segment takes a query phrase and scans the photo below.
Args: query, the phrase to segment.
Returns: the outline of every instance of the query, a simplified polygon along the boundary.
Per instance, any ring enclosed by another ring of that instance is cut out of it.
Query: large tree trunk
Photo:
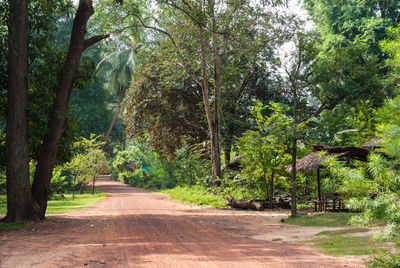
[[[106,133],[104,138],[104,142],[108,142],[107,141],[110,135],[114,125],[115,125],[116,120],[119,113],[122,102],[123,99],[125,94],[126,88],[122,86],[121,91],[119,98],[118,104],[114,114],[113,117],[112,121]]]
[[[69,48],[68,53],[61,72],[59,82],[56,91],[56,97],[53,106],[48,125],[48,130],[45,136],[41,147],[33,183],[32,188],[33,197],[40,207],[40,218],[43,219],[46,211],[51,177],[56,160],[56,156],[60,140],[62,133],[65,116],[67,112],[69,100],[75,75],[78,68],[81,56],[84,50],[100,40],[108,37],[108,35],[99,36],[95,36],[89,39],[85,40],[86,28],[87,21],[94,12],[91,0],[80,0],[78,9],[74,19]]]
[[[34,210],[34,204],[30,190],[29,153],[28,116],[26,109],[28,105],[28,83],[27,79],[28,71],[28,0],[9,0],[10,6],[8,32],[8,93],[6,147],[6,153],[7,157],[6,166],[7,190],[7,215],[3,221],[14,222],[39,219]]]

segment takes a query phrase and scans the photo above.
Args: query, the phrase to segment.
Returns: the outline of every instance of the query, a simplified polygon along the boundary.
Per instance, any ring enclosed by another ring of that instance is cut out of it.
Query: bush
[[[214,207],[226,207],[225,199],[218,195],[215,195],[211,193],[205,188],[201,186],[178,186],[174,188],[161,191],[167,194],[173,199],[189,203],[201,205],[208,205]]]
[[[62,167],[58,166],[56,167],[55,167],[51,181],[50,188],[49,199],[56,199],[63,198],[64,194],[67,192],[72,190],[72,186],[73,178],[69,170],[64,170]]]

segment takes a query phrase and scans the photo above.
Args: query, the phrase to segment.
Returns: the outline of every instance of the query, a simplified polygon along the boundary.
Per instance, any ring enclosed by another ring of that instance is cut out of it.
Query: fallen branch
[[[227,196],[227,204],[235,208],[247,209],[258,210],[263,210],[263,205],[261,202],[253,200],[237,200],[230,196]]]

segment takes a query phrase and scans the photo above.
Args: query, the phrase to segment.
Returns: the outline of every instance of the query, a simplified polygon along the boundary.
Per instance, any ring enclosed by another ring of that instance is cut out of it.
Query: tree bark
[[[44,219],[47,206],[48,196],[52,174],[56,160],[56,156],[63,128],[66,112],[67,114],[69,100],[75,75],[78,68],[81,56],[85,49],[110,35],[95,36],[85,40],[86,26],[88,20],[94,12],[91,0],[80,0],[78,9],[74,19],[71,35],[70,44],[65,62],[61,72],[59,82],[56,91],[56,96],[48,124],[48,130],[45,136],[41,147],[33,183],[32,188],[33,197],[40,207],[40,218]]]
[[[6,154],[7,158],[6,163],[7,197],[7,215],[3,220],[7,222],[15,222],[29,220],[38,220],[37,209],[34,203],[30,189],[29,156],[29,143],[28,120],[27,105],[28,107],[28,53],[28,0],[9,0],[9,7],[10,5],[8,32],[8,91],[7,98],[8,102],[7,111]]]
[[[224,144],[224,152],[225,164],[229,164],[231,159],[230,155],[231,153],[231,140],[227,141],[225,141]]]
[[[291,214],[292,216],[296,216],[297,214],[297,199],[296,190],[297,192],[296,186],[296,182],[297,174],[296,167],[297,147],[297,139],[293,139],[292,150],[292,184],[291,203]]]
[[[271,175],[270,182],[270,202],[273,202],[274,194],[274,176],[275,174],[273,170]]]
[[[266,171],[264,169],[263,174],[264,180],[265,196],[265,200],[269,200],[269,196],[271,195],[269,195],[268,186],[268,180]]]
[[[127,87],[123,87],[122,86],[121,91],[119,98],[118,104],[114,114],[113,117],[112,121],[108,129],[104,138],[104,142],[108,142],[107,141],[110,135],[114,125],[115,125],[116,120],[119,113],[122,102],[123,99],[125,94],[126,88]]]

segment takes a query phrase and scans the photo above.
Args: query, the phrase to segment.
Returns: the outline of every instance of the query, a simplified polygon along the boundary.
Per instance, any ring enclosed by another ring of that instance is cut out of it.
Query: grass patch
[[[301,210],[310,209],[314,209],[315,205],[312,203],[301,203],[297,204],[297,209]]]
[[[23,226],[24,224],[24,222],[10,223],[8,223],[0,222],[0,229],[18,228]]]
[[[107,193],[101,192],[97,192],[93,195],[88,193],[84,194],[75,194],[75,198],[72,198],[72,194],[65,194],[63,199],[55,200],[48,200],[47,213],[60,213],[80,209],[86,208],[92,206],[102,198],[107,196]]]
[[[350,229],[335,230],[331,231],[323,231],[317,234],[318,235],[330,236],[334,236],[346,234],[355,233],[367,232],[371,230],[367,228],[352,228]]]
[[[298,215],[294,217],[290,216],[283,222],[287,224],[305,226],[321,226],[330,227],[345,226],[349,224],[350,218],[356,215],[356,213],[338,212],[333,213],[322,213],[310,215]]]
[[[75,198],[72,198],[72,194],[65,194],[64,197],[57,200],[49,200],[46,213],[60,213],[69,211],[73,210],[86,208],[92,206],[102,198],[108,195],[107,193],[96,191],[97,192],[93,195],[89,193],[81,194],[75,194]],[[0,214],[6,214],[7,210],[7,204],[6,195],[0,195]]]
[[[359,237],[351,236],[353,237],[337,236],[333,236],[331,237],[325,237],[313,239],[305,242],[311,242],[315,247],[320,248],[323,252],[327,254],[336,256],[357,255],[375,254],[386,251],[382,247],[370,237]]]
[[[187,203],[210,206],[216,208],[226,207],[225,200],[221,196],[215,195],[207,191],[206,189],[198,187],[181,186],[177,186],[177,187],[160,191],[169,195],[172,199],[180,201]]]

